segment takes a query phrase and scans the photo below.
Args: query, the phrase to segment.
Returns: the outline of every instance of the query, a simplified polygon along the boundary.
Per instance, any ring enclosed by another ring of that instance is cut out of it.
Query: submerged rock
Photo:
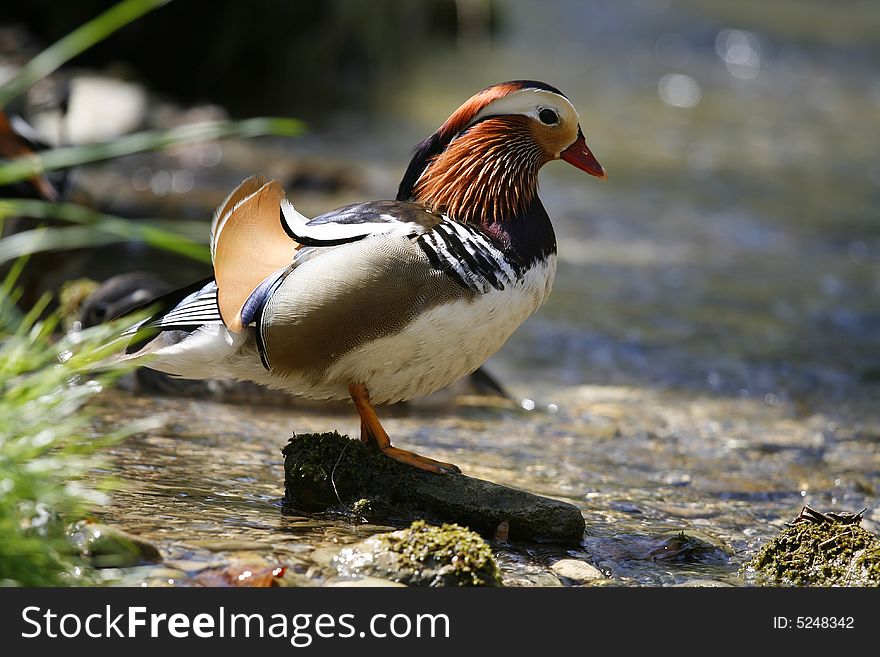
[[[711,564],[722,565],[728,562],[730,554],[727,547],[719,543],[712,537],[692,530],[686,531],[682,530],[667,535],[655,543],[647,553],[653,561],[664,561],[681,564],[688,563]]]
[[[590,537],[585,540],[585,547],[591,558],[606,572],[611,568],[604,564],[621,564],[627,562],[648,561],[678,566],[695,564],[717,566],[724,566],[729,563],[733,550],[719,539],[707,533],[689,528],[685,530],[663,531],[655,535],[633,534],[620,534],[610,537]]]
[[[415,521],[408,528],[389,533],[376,535],[340,551],[332,563],[340,575],[377,577],[412,586],[496,586],[501,584],[499,571],[491,550],[484,540],[476,533],[455,524],[433,526],[421,521]]]
[[[422,471],[384,456],[360,442],[332,432],[320,434],[304,434],[294,437],[282,451],[285,456],[286,503],[294,508],[312,511],[343,507],[353,514],[373,522],[388,520],[402,522],[423,519],[436,523],[455,522],[469,527],[487,536],[494,536],[502,523],[507,522],[507,532],[510,539],[540,540],[580,543],[586,525],[580,510],[572,504],[458,474],[439,475]]]
[[[69,540],[76,551],[96,568],[119,568],[161,562],[162,558],[158,549],[151,543],[141,538],[114,527],[102,524],[79,521],[72,526],[68,533]]]
[[[860,527],[861,514],[820,514],[805,506],[810,515],[803,513],[783,531],[760,550],[743,569],[757,584],[792,586],[859,586],[880,587],[880,537]]]
[[[518,575],[505,577],[502,583],[506,586],[525,587],[541,587],[545,588],[552,587],[562,587],[564,585],[560,578],[547,571],[542,571],[538,572],[529,572]]]

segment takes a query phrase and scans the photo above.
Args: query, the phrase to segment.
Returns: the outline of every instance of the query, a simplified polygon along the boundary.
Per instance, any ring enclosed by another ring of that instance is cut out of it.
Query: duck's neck
[[[524,270],[556,253],[556,240],[550,220],[537,194],[539,169],[548,159],[529,133],[527,117],[507,116],[488,119],[474,125],[450,142],[442,144],[440,132],[426,140],[417,151],[400,185],[398,200],[421,203],[460,222],[477,226],[503,250],[510,261]]]
[[[537,263],[541,263],[558,251],[554,231],[549,217],[539,197],[536,193],[526,212],[511,221],[493,223],[483,227],[483,231],[491,237],[502,249],[509,261],[518,267],[521,273],[527,270]]]
[[[526,117],[496,117],[473,125],[438,152],[431,152],[429,139],[415,156],[397,198],[419,202],[460,222],[477,225],[489,230],[492,224],[512,223],[526,215],[537,196],[538,170],[546,161],[546,156],[529,133]]]

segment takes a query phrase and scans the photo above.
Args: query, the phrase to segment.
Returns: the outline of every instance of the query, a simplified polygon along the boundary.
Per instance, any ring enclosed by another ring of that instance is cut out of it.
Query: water
[[[475,397],[385,410],[386,426],[396,444],[458,465],[468,474],[571,501],[582,508],[588,527],[580,548],[495,543],[507,585],[558,585],[548,566],[563,557],[594,562],[614,585],[743,584],[737,568],[806,504],[825,510],[868,510],[863,526],[876,532],[880,523],[880,176],[876,156],[880,131],[880,76],[871,66],[880,53],[867,2],[837,12],[833,3],[776,2],[772,11],[757,3],[741,3],[734,17],[721,1],[543,2],[541,13],[507,2],[502,31],[493,42],[467,41],[387,83],[371,112],[348,114],[293,145],[266,141],[224,145],[221,165],[195,174],[201,196],[214,199],[256,168],[288,180],[296,167],[334,163],[353,174],[350,188],[291,191],[292,200],[307,214],[357,200],[392,196],[409,148],[476,89],[502,79],[534,77],[561,87],[579,108],[589,144],[610,174],[604,185],[556,162],[544,169],[541,194],[560,237],[560,271],[551,299],[488,364],[519,399],[534,400],[534,411]],[[157,542],[167,559],[164,566],[114,574],[127,582],[193,582],[205,568],[231,563],[288,564],[303,586],[334,583],[322,567],[329,549],[378,530],[335,517],[291,517],[282,512],[281,448],[292,431],[358,431],[352,410],[301,404],[265,406],[108,393],[102,401],[107,423],[162,412],[167,418],[166,430],[132,438],[114,450],[114,472],[123,484],[101,518]],[[677,553],[668,540],[682,530],[711,542],[717,549]],[[121,174],[98,168],[95,178]],[[165,207],[185,202],[171,194]]]

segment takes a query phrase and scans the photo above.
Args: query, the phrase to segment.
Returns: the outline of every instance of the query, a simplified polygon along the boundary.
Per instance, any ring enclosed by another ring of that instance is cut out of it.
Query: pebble
[[[596,567],[592,564],[574,559],[562,559],[551,564],[551,571],[558,576],[576,583],[583,583],[592,582],[596,580],[604,579],[604,574]]]

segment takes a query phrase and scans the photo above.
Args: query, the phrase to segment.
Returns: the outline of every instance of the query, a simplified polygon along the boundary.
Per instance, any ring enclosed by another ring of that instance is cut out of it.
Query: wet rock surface
[[[334,432],[321,434],[305,434],[294,437],[284,449],[286,502],[293,508],[320,512],[329,508],[346,507],[354,514],[371,520],[394,521],[420,519],[457,522],[489,536],[495,536],[501,524],[507,536],[519,540],[539,540],[579,543],[584,533],[584,519],[579,509],[572,504],[459,474],[438,475],[424,472],[384,456],[362,444]]]
[[[723,565],[728,562],[730,555],[730,549],[720,544],[717,539],[691,531],[691,532],[680,531],[666,536],[657,541],[652,545],[647,554],[652,560],[668,561],[675,563],[699,563]]]

